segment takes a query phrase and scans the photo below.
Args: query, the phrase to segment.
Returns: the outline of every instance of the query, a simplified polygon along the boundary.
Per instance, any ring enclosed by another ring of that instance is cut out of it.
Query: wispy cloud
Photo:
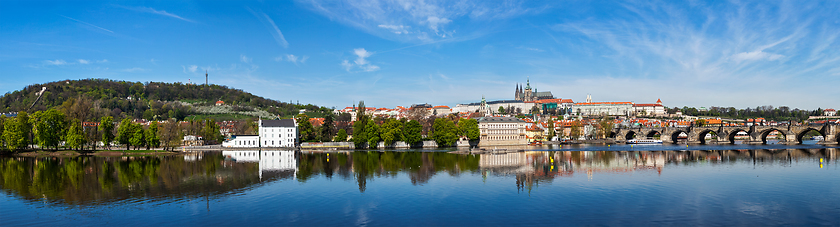
[[[278,62],[285,61],[287,61],[293,63],[297,65],[299,63],[305,63],[308,59],[310,57],[306,56],[298,56],[291,54],[286,54],[286,55],[275,57],[274,60]]]
[[[88,60],[82,59],[78,59],[78,62],[81,64],[90,64],[90,61]]]
[[[273,20],[266,14],[262,12],[257,12],[249,8],[246,8],[255,16],[268,28],[269,28],[272,35],[275,40],[280,46],[284,48],[288,48],[289,44],[285,38],[283,34]]]
[[[246,56],[243,54],[244,55],[240,55],[240,61],[244,63],[248,63],[250,64],[252,60],[253,59]]]
[[[674,97],[676,103],[684,104],[749,106],[759,104],[805,104],[810,89],[823,84],[808,84],[801,76],[831,78],[828,74],[837,71],[840,67],[830,61],[840,59],[840,53],[827,51],[840,45],[834,38],[839,33],[824,30],[838,31],[837,21],[826,20],[838,6],[819,6],[823,3],[809,2],[795,7],[775,2],[747,1],[705,5],[701,4],[687,6],[683,3],[662,2],[637,4],[625,4],[609,14],[623,16],[595,17],[561,23],[552,28],[561,34],[561,45],[568,45],[578,59],[566,60],[565,70],[578,72],[576,76],[566,76],[570,86],[557,89],[580,90],[599,81],[622,81],[611,85],[628,87],[640,90],[677,91],[669,88],[682,87],[682,94],[716,94],[703,96],[708,98],[696,99],[692,96]],[[804,95],[778,96],[777,90],[798,91]],[[644,100],[656,97],[641,98],[636,94],[622,94],[624,99]],[[768,97],[779,97],[778,101],[762,102]],[[582,76],[593,80],[575,80]]]
[[[164,10],[157,10],[153,8],[149,7],[135,7],[119,6],[119,7],[139,12],[150,13],[161,15],[181,20],[193,23],[195,23],[195,21],[181,17],[181,16],[171,13],[168,12]]]
[[[59,59],[55,60],[46,60],[45,63],[47,65],[54,65],[59,66],[64,65],[68,65],[68,63],[66,61]]]
[[[77,22],[94,28],[111,33],[115,33],[114,32],[108,29],[103,28],[86,22],[82,21],[69,17],[63,15],[59,15],[63,17]]]
[[[453,38],[457,31],[464,36],[469,36],[486,33],[477,31],[487,29],[489,26],[473,26],[490,21],[515,17],[526,14],[540,12],[549,7],[545,6],[539,6],[531,8],[524,6],[524,1],[515,0],[505,1],[484,1],[476,0],[454,1],[439,1],[405,0],[398,1],[386,0],[358,0],[340,1],[318,0],[299,0],[310,7],[310,9],[334,20],[360,29],[383,38],[403,41],[428,43],[440,40]]]
[[[374,65],[367,61],[367,58],[373,55],[373,53],[367,51],[363,48],[356,48],[353,52],[357,57],[352,63],[348,60],[344,60],[340,65],[345,68],[346,71],[351,72],[355,71],[357,69],[364,72],[371,72],[379,70],[381,67]]]
[[[183,72],[186,73],[195,73],[197,71],[198,67],[197,65],[192,65],[186,66],[182,65]]]

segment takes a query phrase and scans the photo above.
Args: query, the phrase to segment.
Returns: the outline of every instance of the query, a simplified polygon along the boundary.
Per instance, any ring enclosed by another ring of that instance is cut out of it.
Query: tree
[[[367,141],[370,148],[376,148],[377,145],[380,140],[379,131],[379,126],[371,120],[368,120],[367,126],[366,124],[365,130],[368,134],[366,136],[368,140]]]
[[[422,141],[422,134],[423,126],[416,120],[410,120],[405,124],[403,134],[404,132],[404,139],[406,143],[410,146],[412,146],[417,143],[421,141]]]
[[[5,124],[5,123],[7,119],[6,115],[0,115],[0,146],[4,144],[5,144],[5,140],[4,136],[2,136],[4,132]]]
[[[221,142],[224,138],[221,134],[219,125],[216,124],[214,120],[210,119],[206,119],[204,122],[204,127],[202,131],[202,135],[205,141],[205,144],[216,144]]]
[[[530,114],[535,114],[535,115],[540,113],[540,111],[539,107],[535,105],[536,106],[532,106],[532,108],[530,110]]]
[[[72,119],[66,134],[65,141],[67,147],[77,150],[81,147],[86,143],[86,139],[79,120],[75,119]]]
[[[145,138],[147,147],[155,148],[159,147],[161,142],[160,143],[159,128],[157,121],[153,121],[148,128],[145,133]]]
[[[132,123],[130,127],[129,127],[131,131],[131,135],[129,141],[131,145],[135,147],[135,151],[138,147],[146,145],[145,144],[145,137],[144,139],[145,134],[142,126],[141,125]]]
[[[501,106],[499,106],[498,111],[499,114],[504,114],[505,112],[505,108]]]
[[[55,109],[51,109],[44,112],[39,111],[33,114],[33,117],[29,120],[34,126],[34,138],[38,145],[42,148],[52,147],[57,150],[59,144],[62,138],[66,134],[65,130],[67,126],[66,118],[64,114]]]
[[[300,140],[304,142],[311,142],[315,140],[315,131],[312,125],[309,121],[310,118],[305,114],[301,114],[296,115],[295,119],[298,125],[300,136]]]
[[[335,142],[345,142],[347,139],[347,135],[345,130],[343,129],[339,129],[337,134],[335,138],[334,139]]]
[[[437,118],[434,123],[434,128],[433,137],[439,147],[443,147],[450,146],[457,141],[457,136],[456,134],[457,130],[453,122],[446,118]]]
[[[571,139],[576,140],[581,136],[581,129],[580,122],[578,121],[574,121],[576,122],[573,122],[570,128],[570,135]]]
[[[3,139],[6,143],[6,148],[12,151],[19,150],[25,148],[29,143],[29,132],[31,128],[29,123],[28,116],[26,112],[19,112],[17,116],[13,119],[8,119],[4,121]]]
[[[548,135],[549,139],[553,139],[556,135],[555,131],[554,122],[553,120],[549,118],[547,122],[548,130]]]
[[[321,142],[327,142],[332,140],[334,129],[334,120],[333,114],[328,114],[324,117],[324,121],[320,128],[319,133],[319,137]]]
[[[368,118],[365,114],[365,110],[364,101],[360,101],[358,106],[356,110],[356,120],[353,124],[353,141],[356,147],[361,147],[367,140],[367,133],[365,129],[367,125]]]
[[[132,136],[133,131],[132,124],[131,120],[127,118],[124,118],[121,122],[117,130],[117,135],[116,139],[119,144],[125,145],[127,150],[130,150],[129,147],[131,145],[130,140]]]
[[[381,138],[385,143],[387,145],[393,144],[394,142],[403,140],[403,125],[402,121],[395,119],[389,119],[380,129]]]
[[[179,123],[175,120],[171,119],[163,124],[160,133],[160,139],[165,148],[169,148],[170,150],[174,150],[174,146],[175,147],[181,144],[181,140],[182,136]]]
[[[114,128],[113,117],[109,116],[105,116],[100,119],[100,123],[98,127],[98,128],[101,133],[101,141],[103,145],[110,149],[110,143],[114,140],[114,136],[113,132]]]
[[[611,119],[605,118],[603,118],[599,123],[598,135],[602,138],[606,138],[611,134],[614,127],[614,123]]]
[[[480,131],[478,128],[478,123],[476,119],[463,119],[458,122],[459,134],[459,135],[464,136],[465,136],[470,139],[468,140],[474,141],[479,139],[480,135]]]
[[[695,119],[695,123],[694,121],[696,127],[701,127],[705,126],[706,122],[705,119],[697,119],[696,121]]]

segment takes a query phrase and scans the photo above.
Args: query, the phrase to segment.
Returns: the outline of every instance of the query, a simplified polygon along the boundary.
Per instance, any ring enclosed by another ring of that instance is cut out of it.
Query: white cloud
[[[381,24],[377,27],[390,30],[395,34],[408,34],[410,33],[407,29],[411,28],[409,26],[399,25],[387,25]]]
[[[185,21],[195,23],[195,21],[181,17],[181,16],[171,13],[167,12],[164,10],[157,10],[153,8],[149,7],[127,7],[119,6],[119,7],[139,12],[143,12],[156,14],[165,16]]]
[[[357,48],[352,52],[358,57],[351,64],[348,60],[344,60],[341,64],[345,69],[346,71],[351,72],[356,68],[357,68],[361,71],[367,72],[371,72],[376,71],[380,69],[380,67],[375,65],[370,64],[366,59],[374,54],[368,51],[363,48]]]
[[[285,61],[287,61],[296,64],[301,63],[305,63],[306,61],[309,57],[307,56],[296,56],[292,54],[285,54],[287,55],[275,57],[274,60],[278,62]]]
[[[106,59],[101,60],[95,61],[98,63],[106,63],[109,61]]]
[[[469,0],[454,1],[416,0],[350,0],[342,1],[320,0],[301,0],[312,10],[334,20],[360,29],[383,38],[414,42],[418,41],[426,43],[453,38],[455,27],[460,27],[460,34],[465,34],[465,37],[479,36],[486,33],[490,26],[482,26],[484,22],[500,19],[510,18],[529,13],[541,11],[547,7],[542,6],[532,9],[523,6],[525,1],[521,0],[493,1]],[[404,34],[418,34],[410,36]]]
[[[68,63],[66,61],[59,59],[51,61],[52,60],[47,60],[44,62],[48,65],[55,65],[59,66],[64,65],[68,65]]]
[[[764,52],[761,50],[755,50],[757,51],[749,52],[743,52],[733,55],[732,55],[731,59],[737,62],[747,61],[748,60],[752,61],[757,60],[767,60],[774,61],[780,59],[785,56],[782,55]]]
[[[248,57],[244,55],[240,55],[240,58],[241,62],[246,63],[251,63],[252,58],[248,58]]]
[[[78,62],[81,64],[88,64],[91,62],[88,60],[82,59],[78,59]]]
[[[260,20],[266,27],[270,29],[271,34],[275,40],[280,46],[284,48],[288,48],[289,44],[285,38],[283,34],[274,21],[266,14],[262,12],[257,12],[249,8],[247,8],[250,12]]]
[[[114,33],[114,32],[108,29],[103,28],[89,23],[72,18],[65,16],[61,15],[61,16],[66,18],[77,22],[86,25],[102,30],[110,33]]]
[[[198,66],[196,65],[190,65],[188,68],[189,71],[194,73],[195,72],[197,71]]]

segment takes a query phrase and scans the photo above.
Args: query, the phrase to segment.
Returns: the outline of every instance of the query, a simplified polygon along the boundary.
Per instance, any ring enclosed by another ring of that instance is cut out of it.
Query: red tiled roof
[[[575,105],[605,105],[603,104],[610,105],[627,105],[627,104],[631,105],[634,103],[630,102],[592,102],[590,103],[575,103]]]
[[[438,106],[432,107],[435,109],[444,108],[449,109],[450,107],[443,105],[442,106]]]
[[[635,104],[632,106],[637,107],[648,107],[663,106],[660,104]]]

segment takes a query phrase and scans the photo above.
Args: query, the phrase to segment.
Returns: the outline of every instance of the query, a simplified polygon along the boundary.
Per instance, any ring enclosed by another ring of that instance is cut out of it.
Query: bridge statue
[[[731,126],[679,127],[646,127],[616,128],[611,135],[618,142],[622,142],[634,138],[640,138],[653,137],[658,133],[663,143],[676,143],[680,134],[685,133],[687,137],[686,142],[692,144],[723,143],[727,143],[734,144],[736,140],[736,134],[740,132],[746,132],[749,138],[743,143],[756,144],[766,144],[768,135],[773,131],[777,131],[783,135],[784,139],[779,141],[779,144],[801,144],[805,136],[808,132],[815,131],[821,134],[825,139],[818,144],[838,144],[838,138],[840,138],[840,125],[826,124],[822,125],[793,125],[771,126],[756,125],[750,126]],[[706,139],[707,134],[711,134],[711,139]]]

